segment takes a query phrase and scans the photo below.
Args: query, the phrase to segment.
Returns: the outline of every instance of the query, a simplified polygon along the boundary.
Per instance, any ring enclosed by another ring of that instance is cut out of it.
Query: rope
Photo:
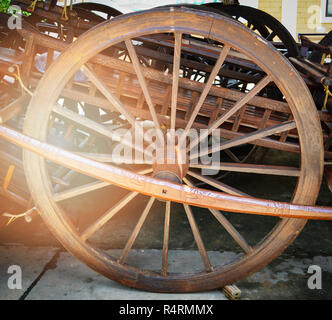
[[[323,52],[320,64],[323,65],[324,65],[324,63],[326,58],[326,54],[324,53]]]
[[[13,75],[15,78],[19,83],[22,89],[23,90],[27,92],[30,96],[33,96],[33,94],[24,84],[21,78],[19,66],[18,65],[14,65],[15,68],[16,66],[17,71],[16,75],[15,72]]]
[[[323,85],[325,93],[325,97],[323,106],[322,110],[326,111],[328,109],[326,108],[328,97],[331,96],[332,96],[332,94],[329,89],[329,86],[324,84],[325,77],[324,76],[321,80],[321,84]]]
[[[64,0],[64,8],[63,10],[61,19],[67,21],[69,20],[69,18],[67,14],[67,0]],[[70,0],[70,11],[74,10],[73,9],[73,0]]]
[[[35,210],[36,210],[36,207],[34,207],[30,209],[25,212],[20,214],[16,214],[4,213],[3,214],[4,217],[8,217],[10,218],[7,224],[6,223],[6,227],[8,226],[17,219],[20,218],[28,216]]]
[[[67,0],[64,0],[64,7],[62,13],[61,19],[67,21],[69,20],[67,13]]]
[[[7,174],[6,174],[3,186],[3,188],[5,191],[8,189],[8,185],[9,186],[12,179],[13,174],[15,169],[15,166],[14,165],[10,165],[8,169]]]
[[[28,6],[27,11],[32,12],[36,11],[35,10],[36,5],[38,1],[39,0],[33,0],[29,7]]]

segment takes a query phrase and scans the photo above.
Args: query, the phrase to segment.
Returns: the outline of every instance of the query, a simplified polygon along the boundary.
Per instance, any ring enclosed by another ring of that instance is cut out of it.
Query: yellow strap
[[[22,90],[26,91],[29,95],[33,96],[33,94],[24,84],[21,78],[19,66],[18,65],[14,65],[15,68],[16,66],[17,71],[16,75],[15,73],[13,74],[16,79],[19,83],[22,89]]]
[[[2,214],[4,217],[8,217],[9,219],[8,224],[7,222],[6,227],[16,220],[16,219],[30,215],[35,209],[36,211],[36,207],[34,207],[21,214],[16,214],[16,215],[8,213],[4,213]]]
[[[64,136],[65,140],[69,140],[68,139],[71,134],[73,129],[73,125],[70,125],[67,130]]]
[[[33,0],[29,7],[28,6],[27,11],[32,12],[36,11],[35,10],[36,5],[38,1],[39,0]]]
[[[324,53],[323,52],[320,64],[323,65],[324,65],[325,60],[327,55]]]
[[[69,18],[67,14],[67,0],[64,0],[64,8],[63,10],[61,19],[67,21],[69,20]],[[70,0],[70,9],[72,12],[73,8],[73,0]]]
[[[332,96],[332,94],[329,89],[329,86],[324,84],[325,77],[324,76],[321,80],[321,82],[324,88],[325,94],[326,92],[324,102],[322,109],[324,111],[328,110],[327,109],[326,107],[328,98],[330,96]]]
[[[12,179],[13,174],[15,169],[15,166],[14,165],[10,165],[9,167],[4,181],[3,188],[6,191],[7,190],[10,183]]]
[[[67,21],[69,20],[67,13],[67,0],[64,0],[64,7],[62,13],[61,19]]]

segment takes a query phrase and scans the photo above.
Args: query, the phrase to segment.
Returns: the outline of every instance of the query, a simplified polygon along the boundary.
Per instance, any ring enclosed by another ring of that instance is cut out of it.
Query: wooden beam
[[[168,200],[195,206],[230,212],[234,212],[292,218],[296,218],[320,220],[332,220],[332,207],[310,206],[267,200],[230,195],[223,193],[181,185],[147,176],[143,176],[124,169],[101,163],[82,157],[57,147],[27,136],[4,125],[0,125],[0,137],[18,146],[61,165],[99,180],[111,183],[120,187],[164,200]]]
[[[30,95],[26,94],[25,94],[20,97],[12,102],[8,105],[2,109],[0,111],[0,124],[2,124],[6,122],[12,118],[14,116],[20,113],[25,106],[29,103],[30,99]]]

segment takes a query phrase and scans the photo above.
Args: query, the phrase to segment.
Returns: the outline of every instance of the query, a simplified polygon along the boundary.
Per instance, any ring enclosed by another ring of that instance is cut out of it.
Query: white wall
[[[243,5],[252,7],[257,8],[258,8],[258,4],[259,0],[239,0],[240,4]]]
[[[297,14],[298,0],[282,0],[282,15],[281,22],[287,29],[292,35],[296,40],[297,36]]]
[[[332,23],[332,17],[327,17],[325,16],[325,12],[326,8],[327,0],[321,0],[321,17],[320,21],[323,23]],[[330,4],[329,5],[330,7]]]

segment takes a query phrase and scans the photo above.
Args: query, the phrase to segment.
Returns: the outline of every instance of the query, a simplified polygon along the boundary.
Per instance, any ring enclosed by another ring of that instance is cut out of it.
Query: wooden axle
[[[162,180],[140,175],[114,166],[108,165],[91,160],[56,147],[27,136],[6,126],[0,126],[0,137],[23,148],[64,166],[92,177],[118,186],[124,188],[147,195],[167,200],[183,203],[190,205],[215,209],[225,211],[293,218],[321,220],[332,220],[332,207],[308,206],[237,196],[181,185]]]

